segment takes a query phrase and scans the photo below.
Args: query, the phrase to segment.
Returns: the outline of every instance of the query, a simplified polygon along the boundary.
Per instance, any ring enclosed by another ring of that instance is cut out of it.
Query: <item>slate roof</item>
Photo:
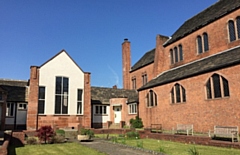
[[[164,46],[170,45],[172,43],[199,29],[211,23],[228,14],[239,8],[240,8],[240,0],[219,0],[218,2],[201,12],[188,20],[173,34],[171,39],[164,44]]]
[[[27,87],[17,86],[1,85],[0,86],[1,88],[7,92],[7,101],[10,102],[27,102],[28,98],[28,89]]]
[[[117,89],[112,88],[96,87],[91,87],[91,100],[92,104],[110,104],[109,101],[109,99],[114,98],[128,98],[128,102],[138,102],[138,94],[136,90]]]
[[[157,77],[149,82],[138,90],[139,91],[143,90],[169,83],[195,76],[209,72],[217,70],[231,66],[238,64],[240,64],[240,46],[233,48],[214,55],[195,61],[172,69],[162,73]]]
[[[20,80],[1,79],[0,80],[0,86],[3,90],[7,92],[7,101],[10,102],[27,102],[28,98],[28,90],[27,85],[28,87],[28,81]]]
[[[131,67],[131,71],[129,72],[132,72],[138,69],[150,64],[154,62],[155,50],[155,48],[151,50],[144,54],[144,56]]]

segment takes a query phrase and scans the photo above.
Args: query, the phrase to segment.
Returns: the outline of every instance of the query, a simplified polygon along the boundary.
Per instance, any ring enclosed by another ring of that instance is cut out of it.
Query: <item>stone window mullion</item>
[[[210,86],[212,89],[211,88],[212,98],[215,98],[214,87],[213,83],[213,79],[214,78],[210,77]]]
[[[224,90],[223,87],[224,89],[223,85],[223,81],[222,76],[219,76],[220,80],[220,85],[221,93],[221,97],[224,97]]]

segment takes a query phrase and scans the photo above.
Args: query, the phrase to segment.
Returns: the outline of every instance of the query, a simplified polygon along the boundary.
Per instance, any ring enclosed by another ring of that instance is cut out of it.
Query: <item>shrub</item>
[[[65,138],[63,136],[59,135],[55,135],[52,139],[52,143],[61,143],[65,142]]]
[[[90,138],[94,136],[94,132],[93,131],[89,129],[81,128],[80,130],[80,134],[83,135],[88,135],[89,137]]]
[[[140,116],[136,116],[134,120],[133,118],[131,119],[130,120],[131,127],[136,128],[142,128],[143,127],[143,123],[141,118],[138,117]]]
[[[53,130],[51,126],[42,126],[38,131],[37,129],[38,134],[37,132],[38,139],[39,137],[40,142],[44,141],[46,145],[47,142],[50,142],[54,135],[55,135]]]
[[[57,129],[59,130],[56,130],[56,135],[63,136],[65,136],[65,131],[61,129]]]
[[[136,139],[134,138],[139,139],[139,133],[134,131],[129,131],[131,132],[127,132],[126,134],[128,138],[133,138]]]
[[[37,137],[28,137],[26,141],[28,143],[26,144],[32,145],[36,145],[38,142],[36,138]]]

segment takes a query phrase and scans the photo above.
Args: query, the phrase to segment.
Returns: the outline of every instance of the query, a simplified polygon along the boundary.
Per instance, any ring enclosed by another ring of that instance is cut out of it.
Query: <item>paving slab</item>
[[[119,144],[115,144],[111,142],[109,142],[105,140],[94,140],[90,142],[80,142],[81,144],[90,148],[92,148],[99,151],[99,152],[103,152],[109,155],[154,155],[152,154],[159,155],[165,155],[163,154],[145,150],[140,148],[136,148],[130,147],[123,145]]]

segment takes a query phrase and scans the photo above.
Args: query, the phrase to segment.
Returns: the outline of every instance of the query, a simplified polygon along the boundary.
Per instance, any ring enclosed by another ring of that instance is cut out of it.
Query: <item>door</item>
[[[114,112],[115,118],[114,119],[114,123],[120,123],[121,119],[121,113],[122,107],[120,106],[114,106]]]

